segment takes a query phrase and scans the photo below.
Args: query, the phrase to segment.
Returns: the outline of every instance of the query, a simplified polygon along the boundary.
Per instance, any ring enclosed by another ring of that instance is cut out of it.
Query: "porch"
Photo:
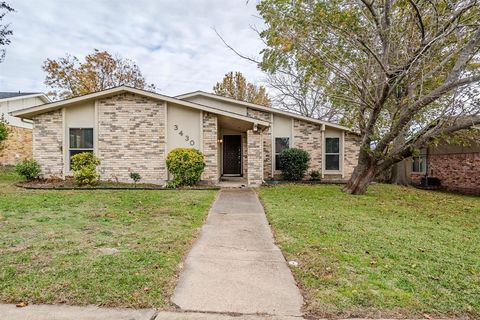
[[[217,134],[218,148],[217,153],[219,181],[220,186],[228,187],[259,186],[263,181],[263,141],[262,132],[265,127],[249,122],[231,118],[223,115],[217,115],[217,121],[218,129]]]

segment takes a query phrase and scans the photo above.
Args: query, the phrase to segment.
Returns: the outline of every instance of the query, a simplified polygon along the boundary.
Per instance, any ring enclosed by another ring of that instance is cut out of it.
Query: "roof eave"
[[[183,99],[191,97],[198,96],[210,97],[210,98],[228,102],[235,103],[258,110],[270,112],[299,119],[310,122],[314,123],[321,124],[342,130],[347,131],[351,133],[358,134],[350,128],[330,122],[317,119],[300,115],[290,112],[285,111],[270,107],[267,107],[247,102],[220,96],[202,91],[198,90],[195,91],[175,96],[175,98],[179,99]]]
[[[125,86],[121,86],[102,91],[88,94],[81,96],[37,106],[11,112],[10,115],[26,119],[30,119],[39,114],[49,112],[60,108],[64,106],[86,101],[99,99],[113,95],[123,93],[125,92],[137,94],[158,100],[177,104],[205,111],[230,117],[267,127],[271,125],[269,122],[230,112],[206,106],[192,102],[186,101],[156,93],[130,87]]]

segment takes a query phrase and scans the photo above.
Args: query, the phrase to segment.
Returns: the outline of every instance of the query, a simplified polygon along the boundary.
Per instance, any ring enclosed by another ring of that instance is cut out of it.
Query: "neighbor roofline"
[[[50,103],[51,101],[48,97],[48,96],[43,93],[39,92],[40,93],[35,93],[23,95],[16,96],[12,97],[4,98],[0,98],[0,102],[10,101],[22,99],[29,98],[39,97],[44,103]]]
[[[228,102],[234,103],[258,110],[274,113],[306,121],[324,125],[351,132],[355,133],[352,129],[347,127],[330,122],[317,119],[301,115],[291,112],[280,110],[272,107],[268,107],[235,99],[214,94],[206,92],[199,90],[175,96],[175,98],[179,99],[183,99],[196,96],[204,96],[223,101]]]
[[[121,86],[112,88],[76,97],[54,102],[14,111],[10,113],[13,116],[30,119],[36,115],[59,109],[65,106],[70,105],[89,100],[101,99],[113,95],[125,92],[139,95],[157,100],[173,103],[200,110],[216,114],[222,115],[252,123],[261,125],[266,127],[270,126],[270,122],[219,109],[192,102],[187,101],[148,91],[126,86]]]

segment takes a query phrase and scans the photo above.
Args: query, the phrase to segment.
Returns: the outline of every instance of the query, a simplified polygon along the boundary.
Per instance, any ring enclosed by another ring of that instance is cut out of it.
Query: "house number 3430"
[[[190,139],[190,136],[184,133],[183,130],[179,129],[179,127],[176,123],[174,126],[174,131],[178,131],[176,132],[181,136],[185,138],[185,142],[186,141],[192,146],[196,145],[195,144],[195,141],[192,139]]]

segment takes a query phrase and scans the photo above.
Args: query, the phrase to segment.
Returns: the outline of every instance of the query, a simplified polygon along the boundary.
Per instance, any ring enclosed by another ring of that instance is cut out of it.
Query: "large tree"
[[[262,67],[269,72],[275,73],[282,70],[289,59],[293,59],[316,77],[323,80],[324,91],[333,104],[342,104],[346,106],[354,128],[359,132],[361,145],[358,164],[344,190],[353,194],[363,194],[375,176],[402,160],[413,155],[434,140],[470,126],[480,123],[479,90],[480,8],[477,0],[448,1],[398,0],[308,0],[300,1],[278,0],[262,0],[257,7],[267,26],[261,35],[267,46],[262,53]]]
[[[267,74],[267,82],[270,87],[275,89],[271,99],[275,107],[305,116],[328,121],[338,122],[345,119],[342,106],[333,105],[330,101],[325,93],[325,87],[320,82],[324,79],[319,79],[310,73],[294,59],[288,59],[281,71]]]
[[[224,77],[221,82],[217,82],[213,89],[215,94],[247,102],[266,106],[270,106],[270,98],[269,98],[265,88],[248,82],[241,72],[228,72]]]
[[[4,1],[0,1],[0,61],[1,63],[4,59],[6,50],[5,47],[10,44],[10,37],[13,33],[13,32],[10,28],[9,24],[5,24],[2,22],[7,13],[14,11],[14,9],[5,2]]]
[[[46,73],[45,84],[53,89],[49,94],[55,99],[65,99],[103,90],[114,87],[124,85],[147,90],[154,91],[156,86],[147,83],[138,65],[132,60],[113,55],[106,51],[100,51],[95,49],[93,53],[86,56],[83,62],[76,57],[68,54],[64,57],[56,59],[49,59],[45,60],[42,68]]]

